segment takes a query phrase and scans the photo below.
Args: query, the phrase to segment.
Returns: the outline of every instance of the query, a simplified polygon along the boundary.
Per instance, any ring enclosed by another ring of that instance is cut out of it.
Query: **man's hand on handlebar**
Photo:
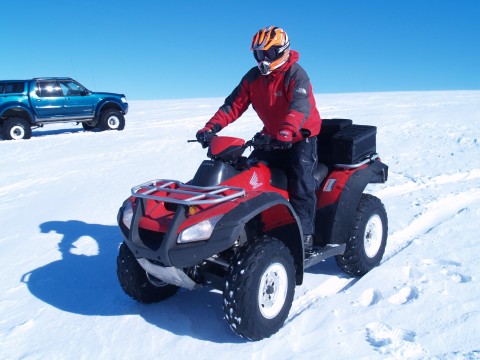
[[[256,149],[264,151],[281,150],[286,150],[292,148],[292,143],[289,141],[282,141],[285,139],[272,139],[269,135],[261,133],[256,133],[251,142],[251,145]]]
[[[208,128],[203,128],[196,133],[196,138],[197,140],[202,146],[204,148],[208,147],[210,143],[215,135],[215,132]]]
[[[269,151],[272,150],[272,145],[271,147],[272,140],[269,135],[258,132],[259,133],[256,133],[252,140],[252,146],[256,149],[265,151]]]

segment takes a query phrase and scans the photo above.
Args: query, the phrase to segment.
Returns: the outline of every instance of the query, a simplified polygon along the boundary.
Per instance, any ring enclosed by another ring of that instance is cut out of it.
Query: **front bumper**
[[[200,264],[206,259],[231,247],[240,234],[244,224],[234,221],[221,221],[216,225],[211,237],[207,240],[183,244],[177,244],[178,230],[187,217],[188,207],[184,205],[179,205],[167,230],[165,233],[148,231],[139,227],[139,222],[144,215],[146,199],[136,198],[130,230],[123,224],[122,219],[123,210],[126,203],[120,208],[117,218],[118,223],[124,237],[124,241],[137,259],[143,258],[152,261],[160,266],[167,268],[171,267],[180,269],[187,268]],[[150,240],[145,236],[145,232],[149,232]]]

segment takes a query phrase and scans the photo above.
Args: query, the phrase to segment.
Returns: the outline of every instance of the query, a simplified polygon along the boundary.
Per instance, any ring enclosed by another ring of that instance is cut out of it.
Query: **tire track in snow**
[[[442,199],[427,204],[426,211],[420,214],[406,227],[390,235],[388,239],[388,245],[393,246],[389,251],[385,253],[383,260],[385,262],[411,244],[415,239],[424,234],[428,233],[438,226],[442,224],[461,212],[471,204],[480,200],[480,189],[469,189],[469,190],[450,195]]]
[[[425,212],[417,216],[406,228],[389,235],[387,242],[387,247],[393,244],[393,248],[386,252],[383,258],[382,263],[388,260],[407,247],[418,237],[429,232],[439,225],[447,221],[462,211],[471,204],[480,200],[480,189],[471,189],[455,194],[451,195],[439,200],[429,203]],[[314,288],[307,291],[294,300],[288,317],[285,323],[289,323],[320,300],[334,295],[343,291],[355,283],[359,278],[351,278],[336,276],[330,276],[327,280]],[[377,196],[392,196],[396,196],[433,185],[443,185],[458,182],[466,181],[480,178],[480,170],[476,169],[468,172],[449,175],[442,175],[432,178],[427,181],[421,181],[417,183],[401,185],[391,188],[387,188],[375,194]]]
[[[339,293],[346,288],[353,282],[359,278],[350,278],[331,275],[328,279],[318,286],[305,292],[305,293],[294,300],[288,317],[284,324],[289,323],[302,313],[320,300]]]
[[[381,190],[373,192],[373,194],[381,199],[397,196],[428,188],[428,187],[439,186],[473,180],[480,179],[480,169],[475,169],[465,172],[461,172],[453,174],[444,174],[429,178],[425,177],[414,177],[403,174],[395,174],[401,176],[408,180],[408,182],[400,185],[389,186]]]

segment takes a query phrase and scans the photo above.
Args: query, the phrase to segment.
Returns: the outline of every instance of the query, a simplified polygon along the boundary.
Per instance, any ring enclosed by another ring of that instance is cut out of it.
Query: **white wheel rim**
[[[18,125],[11,127],[10,134],[11,138],[15,140],[23,139],[25,134],[25,132],[24,128]]]
[[[284,305],[288,288],[288,276],[284,266],[279,263],[273,263],[266,269],[261,278],[258,295],[258,301],[260,312],[264,318],[271,319],[278,315]]]
[[[364,246],[366,255],[370,258],[373,258],[378,252],[380,248],[382,243],[383,233],[383,224],[381,219],[378,214],[373,214],[370,218],[367,223],[365,228],[364,239]]]
[[[117,129],[119,126],[120,122],[117,116],[110,116],[107,121],[107,123],[110,129]]]

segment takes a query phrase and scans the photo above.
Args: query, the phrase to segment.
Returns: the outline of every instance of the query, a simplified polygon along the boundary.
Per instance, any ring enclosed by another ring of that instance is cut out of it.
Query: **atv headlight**
[[[121,97],[122,104],[123,103],[127,103],[127,101],[126,97]]]
[[[205,240],[209,239],[212,233],[217,222],[221,219],[223,215],[219,215],[206,220],[205,220],[182,231],[178,237],[177,242],[179,244],[192,242]]]
[[[125,226],[129,229],[130,229],[133,217],[133,210],[132,203],[131,201],[127,201],[122,213],[122,221]]]

